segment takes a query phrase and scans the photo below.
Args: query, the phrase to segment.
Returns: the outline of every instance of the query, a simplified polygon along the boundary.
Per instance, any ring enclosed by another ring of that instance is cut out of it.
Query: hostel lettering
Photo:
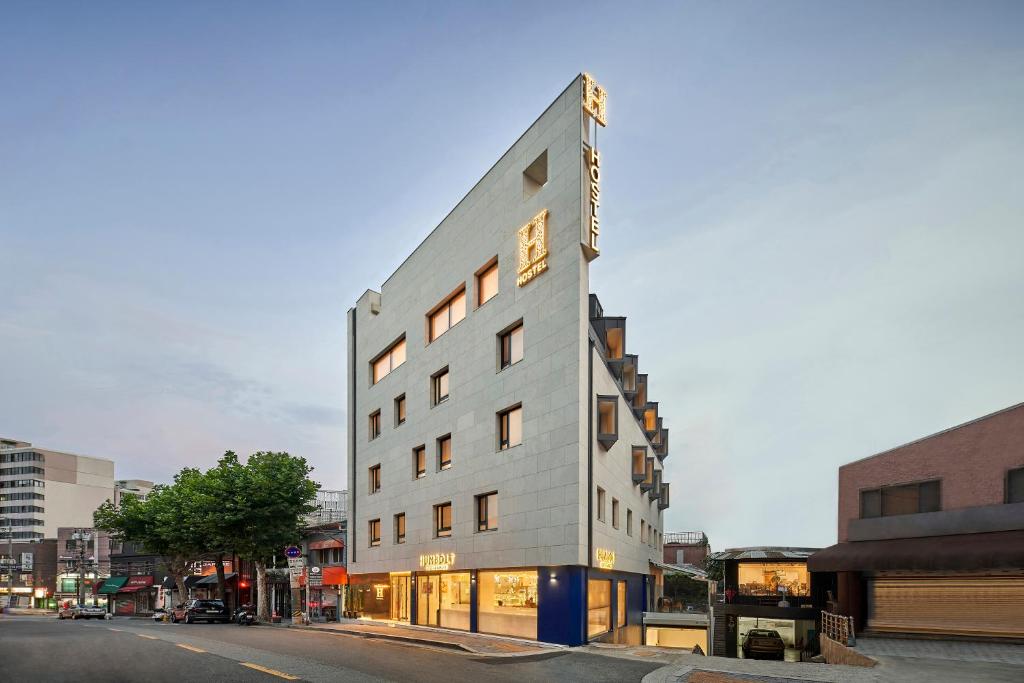
[[[583,90],[582,95],[584,111],[590,115],[602,127],[606,126],[606,110],[607,92],[602,86],[597,83],[591,75],[583,73]]]
[[[544,209],[518,231],[519,245],[519,263],[517,284],[520,288],[542,273],[547,270],[547,217],[548,211]]]
[[[600,231],[599,218],[600,196],[600,154],[596,148],[592,147],[585,154],[587,159],[590,187],[588,200],[590,209],[589,226],[589,245],[595,254],[599,253],[598,240]]]
[[[601,548],[596,548],[596,558],[599,569],[613,569],[614,567],[616,556],[614,551]]]
[[[420,555],[419,562],[421,568],[427,571],[445,571],[455,564],[455,553],[434,553],[430,554]]]

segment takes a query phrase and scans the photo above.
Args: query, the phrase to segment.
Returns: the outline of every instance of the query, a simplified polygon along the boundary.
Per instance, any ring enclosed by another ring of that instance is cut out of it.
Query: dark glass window
[[[941,489],[939,479],[861,491],[861,518],[867,518],[941,511]]]
[[[1019,503],[1024,502],[1024,468],[1020,468],[1011,470],[1007,473],[1006,488],[1006,503]]]
[[[440,537],[446,537],[451,536],[452,526],[452,507],[450,502],[434,506],[435,518],[435,536]]]

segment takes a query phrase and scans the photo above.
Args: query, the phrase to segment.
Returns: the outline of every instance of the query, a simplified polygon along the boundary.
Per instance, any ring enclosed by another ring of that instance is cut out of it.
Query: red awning
[[[131,576],[125,585],[118,589],[117,593],[129,593],[138,591],[153,586],[153,576]]]
[[[309,549],[313,550],[339,548],[344,548],[344,541],[331,539],[327,540],[317,541],[309,543]]]

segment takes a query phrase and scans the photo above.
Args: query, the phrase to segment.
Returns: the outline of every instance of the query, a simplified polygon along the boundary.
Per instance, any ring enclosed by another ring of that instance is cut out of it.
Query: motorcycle
[[[255,605],[243,605],[236,609],[232,620],[238,625],[245,626],[253,625],[257,623],[256,613],[256,609]]]

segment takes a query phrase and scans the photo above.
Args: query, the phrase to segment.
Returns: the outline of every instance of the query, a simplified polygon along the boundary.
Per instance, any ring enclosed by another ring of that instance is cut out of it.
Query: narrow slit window
[[[437,443],[438,459],[438,469],[443,470],[450,469],[452,462],[452,458],[451,435],[447,435],[438,439]]]
[[[413,449],[413,458],[414,478],[418,479],[426,476],[426,447],[421,445]]]
[[[405,543],[406,537],[406,517],[405,513],[400,513],[395,515],[394,528],[395,526],[395,543],[400,544]]]
[[[381,417],[380,410],[377,410],[369,415],[369,419],[368,432],[369,440],[373,440],[379,437],[381,433]]]
[[[394,413],[395,415],[395,426],[398,426],[406,422],[406,398],[404,393],[395,399]]]

